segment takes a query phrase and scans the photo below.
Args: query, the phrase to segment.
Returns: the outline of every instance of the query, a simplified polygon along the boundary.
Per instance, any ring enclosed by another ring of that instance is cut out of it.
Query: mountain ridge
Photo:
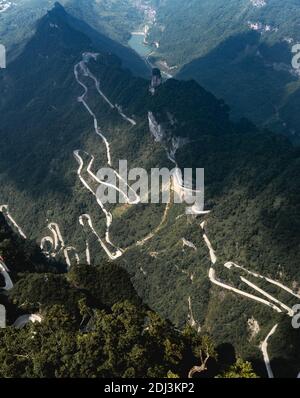
[[[47,17],[43,20],[51,47],[56,45],[56,52],[43,53],[41,58],[32,57],[45,49],[43,45],[45,38],[38,35],[11,68],[0,72],[0,86],[12,95],[2,97],[1,111],[4,116],[0,132],[4,145],[0,148],[1,186],[1,203],[8,203],[13,215],[29,237],[39,240],[61,234],[64,241],[62,248],[75,247],[82,261],[86,261],[86,244],[89,244],[92,265],[107,262],[107,256],[99,244],[99,237],[105,242],[107,223],[92,194],[85,189],[79,177],[79,167],[73,154],[76,150],[87,167],[93,155],[95,159],[93,170],[107,164],[107,152],[103,139],[96,135],[91,114],[82,106],[83,87],[78,84],[74,75],[74,67],[78,65],[79,80],[87,87],[86,100],[110,146],[113,166],[126,155],[130,167],[171,167],[161,143],[155,142],[149,131],[148,112],[152,112],[159,125],[172,135],[189,137],[190,142],[178,150],[177,160],[181,167],[204,167],[206,171],[206,208],[212,213],[200,218],[185,217],[185,206],[139,205],[110,208],[113,218],[110,234],[116,247],[124,248],[124,253],[115,262],[127,271],[138,294],[147,305],[180,328],[193,319],[197,326],[213,335],[218,343],[225,342],[234,345],[239,356],[258,360],[261,356],[258,346],[277,321],[282,326],[289,320],[284,312],[276,314],[274,310],[216,286],[211,274],[213,251],[217,259],[214,268],[218,279],[251,294],[250,286],[242,286],[239,269],[223,267],[230,261],[267,277],[279,280],[297,292],[299,288],[297,233],[299,229],[299,187],[297,177],[299,173],[299,153],[286,138],[261,130],[244,120],[238,123],[230,123],[228,107],[194,82],[169,80],[157,89],[153,97],[149,92],[149,81],[135,77],[127,70],[122,69],[121,61],[114,55],[103,52],[85,62],[82,52],[95,51],[87,37],[77,32],[64,20],[67,31],[83,39],[67,46],[56,38],[56,28],[51,28]],[[284,346],[271,345],[272,357],[287,358],[291,365],[276,369],[277,374],[295,374],[298,358],[293,331],[290,327],[285,330],[287,340],[295,352],[285,350]],[[253,283],[273,294],[290,307],[297,301],[276,288],[266,286],[264,279],[258,281],[244,271]],[[260,324],[260,332],[249,342],[248,320],[253,318]],[[82,227],[78,217],[89,213],[98,238],[87,223]],[[91,185],[91,175],[84,166],[81,176]],[[124,114],[135,121],[135,126],[124,118],[115,104],[121,105]],[[34,83],[32,91],[18,91],[18,84],[28,89]],[[17,106],[18,121],[13,113],[6,112]],[[79,65],[83,60],[88,69],[80,69]],[[64,260],[62,249],[56,259]],[[76,266],[76,258],[73,251],[72,264]],[[238,332],[233,331],[233,320]],[[208,241],[212,248],[208,251]]]
[[[178,1],[161,2],[157,10],[157,20],[149,35],[147,41],[159,43],[159,47],[154,49],[152,57],[160,63],[165,60],[171,74],[175,72],[178,79],[196,79],[199,84],[223,99],[230,105],[235,118],[246,117],[261,127],[267,127],[274,131],[285,134],[295,143],[299,143],[299,121],[295,110],[299,93],[299,74],[292,66],[292,46],[300,41],[300,34],[296,20],[299,16],[299,2],[292,0],[286,1],[283,8],[280,0],[270,0],[259,7],[248,0],[239,1],[231,0],[225,3],[220,0],[206,1],[201,2],[193,1],[183,5]]]

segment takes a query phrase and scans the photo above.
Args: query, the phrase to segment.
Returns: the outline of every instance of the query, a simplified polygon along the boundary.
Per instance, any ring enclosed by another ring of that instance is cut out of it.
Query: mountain
[[[0,368],[0,378],[42,378],[149,377],[167,377],[173,378],[186,377],[189,373],[197,371],[195,364],[200,361],[199,353],[210,359],[204,372],[211,377],[221,373],[228,377],[232,377],[231,372],[237,377],[256,377],[251,364],[224,353],[223,347],[215,347],[213,341],[206,335],[201,336],[188,325],[182,334],[169,322],[164,320],[156,313],[143,304],[134,289],[127,272],[115,264],[103,263],[97,266],[85,265],[74,265],[67,274],[64,266],[53,259],[47,259],[35,243],[29,242],[15,234],[6,221],[0,213],[0,317],[1,323],[0,334],[2,343],[0,350],[1,363]]]
[[[263,5],[259,7],[253,0],[230,0],[224,4],[221,0],[210,1],[206,0],[192,0],[183,4],[178,0],[162,0],[157,7],[157,18],[156,25],[151,33],[158,36],[160,43],[158,51],[161,55],[167,56],[171,61],[171,65],[177,64],[181,66],[206,55],[230,38],[253,31],[261,34],[261,42],[271,44],[290,38],[296,43],[300,38],[300,34],[297,22],[299,15],[299,0],[287,0],[282,8],[281,0],[266,0]],[[170,46],[173,40],[174,46]]]
[[[66,6],[68,11],[68,20],[70,24],[90,37],[94,43],[100,43],[103,48],[115,52],[122,61],[124,66],[127,67],[136,74],[140,76],[147,76],[149,73],[144,61],[139,58],[136,53],[126,45],[132,31],[142,18],[141,12],[133,5],[131,1],[124,0],[116,2],[112,1],[101,2],[93,0],[63,0],[62,4]],[[0,29],[1,43],[6,46],[8,54],[8,63],[21,53],[27,43],[36,32],[38,20],[47,13],[50,8],[59,4],[53,0],[19,0],[15,2],[8,2],[9,6],[0,14]]]
[[[299,72],[292,67],[292,46],[300,41],[300,31],[297,21],[300,16],[300,2],[296,0],[285,1],[283,6],[281,0],[271,0],[260,2],[249,0],[230,0],[225,3],[221,0],[192,0],[183,4],[179,1],[166,1],[161,2],[157,10],[157,20],[148,37],[148,42],[159,42],[159,48],[154,50],[153,57],[161,63],[165,61],[170,73],[181,79],[194,79],[219,98],[225,99],[232,109],[232,117],[237,118],[245,116],[260,126],[267,127],[275,131],[286,134],[295,142],[299,142],[299,119],[294,110],[297,105],[299,94]]]
[[[262,349],[267,346],[275,376],[295,377],[299,371],[299,331],[291,326],[292,307],[299,301],[299,170],[299,151],[283,136],[255,127],[249,120],[231,121],[229,107],[195,82],[170,79],[149,92],[150,81],[132,74],[101,40],[97,44],[73,23],[73,19],[58,5],[40,20],[34,35],[6,70],[0,70],[1,111],[0,146],[0,199],[1,211],[15,231],[30,240],[37,241],[45,256],[64,263],[69,272],[64,278],[51,276],[50,292],[43,293],[44,279],[38,275],[21,277],[16,292],[12,292],[13,304],[19,306],[25,301],[29,311],[38,311],[29,304],[48,298],[54,306],[66,301],[68,309],[59,310],[59,316],[49,315],[57,327],[53,339],[65,339],[67,356],[79,351],[73,375],[91,375],[90,370],[78,368],[86,345],[83,337],[78,332],[82,311],[89,311],[81,300],[89,290],[96,310],[105,297],[112,297],[105,307],[106,314],[97,312],[96,322],[105,326],[106,336],[96,334],[89,352],[102,341],[109,343],[109,333],[119,333],[120,329],[114,322],[116,316],[138,312],[133,308],[111,306],[124,301],[124,296],[115,300],[117,276],[123,275],[120,285],[128,288],[127,294],[140,297],[144,304],[181,330],[190,324],[197,336],[210,335],[217,346],[230,347],[234,357],[251,360],[258,375],[265,376]],[[94,198],[99,182],[95,177],[98,169],[110,166],[117,170],[119,159],[127,159],[129,168],[142,167],[148,171],[156,167],[173,168],[171,147],[177,147],[176,160],[179,167],[205,168],[205,209],[211,213],[197,216],[186,215],[184,205],[166,204],[120,204],[101,207]],[[114,376],[135,375],[128,365],[133,358],[141,358],[141,350],[134,348],[119,370],[107,363],[97,369],[96,376],[109,373]],[[178,358],[168,360],[167,365],[157,371],[158,362],[152,358],[151,369],[139,368],[138,374],[165,374],[169,370],[180,373]],[[56,351],[50,358],[47,346],[36,364],[44,364],[36,374],[29,366],[28,377],[43,377],[51,361],[57,361]],[[134,318],[138,325],[128,336],[131,348],[143,331],[144,321]],[[74,338],[70,340],[60,333],[60,316],[70,327]],[[17,372],[10,357],[2,374],[7,375]],[[66,367],[59,362],[57,377],[62,377]],[[159,341],[173,353],[172,342]],[[47,330],[39,335],[37,347],[41,347],[41,336],[48,336]],[[69,312],[78,319],[75,329]],[[164,334],[164,325],[153,341]],[[101,285],[100,275],[104,275],[105,285]],[[9,333],[5,344],[11,342]],[[143,340],[142,349],[149,344]]]
[[[282,6],[277,0],[271,0],[267,2],[257,2],[249,0],[227,2],[225,7],[221,1],[190,1],[184,5],[180,2],[141,0],[107,1],[103,2],[66,0],[63,3],[72,15],[81,19],[91,25],[93,29],[104,34],[125,45],[127,44],[131,32],[148,23],[144,15],[147,6],[156,11],[155,23],[151,27],[148,41],[160,46],[151,55],[163,69],[172,74],[184,67],[176,77],[185,79],[194,78],[218,97],[225,98],[232,108],[232,117],[246,116],[260,125],[267,126],[276,131],[287,133],[296,143],[298,139],[298,121],[296,109],[299,88],[297,71],[291,68],[291,46],[298,41],[297,18],[299,11],[297,1],[291,0],[285,3],[285,16],[277,10]],[[40,10],[40,16],[50,4],[35,4],[26,2],[26,7],[21,8],[22,2],[14,10],[21,10],[13,18]],[[134,60],[128,66],[139,75],[147,74],[146,70]],[[37,19],[35,15],[26,19]],[[1,35],[6,37],[5,28]],[[12,29],[6,33],[12,36]],[[13,40],[17,36],[14,31]],[[31,27],[30,34],[35,30]],[[211,19],[216,22],[211,25]]]

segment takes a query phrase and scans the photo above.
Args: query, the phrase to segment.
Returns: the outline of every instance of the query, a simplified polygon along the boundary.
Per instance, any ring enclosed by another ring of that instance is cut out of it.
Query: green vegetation
[[[23,51],[27,44],[36,32],[39,20],[56,4],[59,8],[59,4],[64,5],[69,13],[68,17],[68,21],[75,29],[83,32],[89,36],[93,41],[95,46],[99,45],[108,52],[111,51],[118,54],[123,62],[124,66],[129,68],[138,75],[144,76],[149,73],[144,63],[127,45],[131,33],[143,19],[143,13],[136,6],[133,0],[61,0],[59,3],[54,0],[18,0],[18,4],[13,4],[5,14],[0,16],[0,31],[1,43],[5,45],[8,51],[8,61],[9,63]]]
[[[171,206],[166,220],[160,231],[144,245],[135,245],[160,224],[165,210],[164,205],[110,206],[114,217],[111,232],[113,243],[125,250],[124,255],[112,266],[88,227],[82,228],[78,221],[80,215],[90,213],[98,235],[103,237],[105,233],[105,218],[91,194],[83,187],[76,174],[78,165],[72,155],[74,150],[79,149],[95,156],[94,170],[107,164],[103,142],[94,134],[92,120],[76,99],[83,92],[74,79],[73,70],[83,51],[95,51],[92,42],[85,34],[74,29],[68,17],[55,10],[40,22],[36,33],[23,52],[5,71],[0,70],[0,91],[6,94],[0,97],[1,124],[0,131],[0,204],[8,203],[12,214],[30,238],[38,242],[49,233],[47,222],[58,222],[66,244],[74,246],[79,252],[81,263],[85,262],[86,239],[90,242],[92,264],[89,268],[83,264],[74,267],[68,275],[63,273],[60,266],[41,258],[34,244],[31,255],[25,253],[31,244],[14,237],[12,242],[5,242],[7,235],[1,235],[2,251],[10,269],[15,287],[4,299],[9,301],[9,325],[24,311],[41,311],[47,319],[48,310],[52,320],[56,307],[71,328],[71,340],[57,329],[44,354],[45,359],[50,351],[57,355],[55,339],[66,341],[66,357],[72,351],[85,355],[79,337],[89,317],[97,319],[96,325],[104,324],[109,331],[108,318],[115,322],[122,307],[138,308],[143,319],[150,307],[164,325],[163,319],[169,319],[166,328],[172,339],[158,343],[159,353],[145,366],[133,371],[145,375],[187,375],[193,366],[201,366],[200,351],[192,353],[193,342],[175,330],[184,330],[190,316],[189,297],[194,318],[203,335],[209,335],[217,348],[224,343],[234,347],[233,360],[219,371],[226,372],[239,356],[253,364],[254,372],[265,376],[258,346],[276,322],[286,326],[283,330],[279,327],[276,337],[287,343],[274,347],[271,341],[271,360],[285,365],[276,367],[276,375],[294,377],[299,367],[298,331],[293,330],[284,317],[261,305],[212,285],[208,278],[210,261],[200,225],[203,220],[186,217],[184,206]],[[287,284],[297,292],[299,288],[299,236],[300,222],[299,151],[285,138],[266,130],[261,131],[246,120],[236,123],[229,121],[229,107],[195,83],[170,79],[151,96],[148,90],[149,82],[123,69],[120,59],[99,46],[100,58],[90,63],[90,69],[100,80],[102,89],[112,102],[122,105],[124,111],[135,118],[137,126],[129,126],[115,110],[110,109],[92,86],[89,79],[84,79],[89,88],[88,102],[98,118],[100,127],[109,141],[114,167],[120,159],[128,159],[129,167],[172,167],[160,143],[155,142],[149,131],[147,113],[151,110],[170,136],[176,135],[188,138],[191,142],[178,150],[177,157],[180,167],[205,167],[206,209],[213,210],[207,217],[206,231],[218,256],[216,271],[218,278],[238,287],[242,284],[239,276],[222,265],[228,260]],[[15,338],[16,348],[4,362],[8,368],[3,374],[35,375],[48,374],[48,365],[32,368],[33,358],[40,352],[43,341],[38,340],[37,348],[25,347],[30,354],[20,351],[19,336],[25,335],[28,344],[35,344],[28,338],[31,328],[44,328],[47,322],[40,325],[35,324],[22,331],[1,331],[10,342]],[[120,366],[115,364],[115,350],[110,361],[108,352],[97,366],[92,362],[96,375],[133,375],[127,356],[121,358]],[[134,344],[140,344],[135,357],[141,358],[140,348],[150,356],[154,337],[146,333],[146,340],[136,343],[128,336],[128,355],[135,356]],[[255,281],[271,294],[275,292],[290,307],[298,301],[275,287],[265,287],[264,281]],[[95,339],[110,345],[108,334],[97,326]],[[15,355],[29,356],[20,368],[9,370],[14,365]],[[259,325],[259,330],[253,337],[247,323],[253,316]],[[183,246],[182,237],[196,244],[197,251]],[[59,356],[57,367],[59,376],[67,372]],[[134,330],[141,328],[139,319],[133,318]],[[60,30],[50,28],[49,21],[60,24]],[[91,157],[82,153],[85,163],[85,169]],[[15,261],[14,249],[23,250]],[[79,374],[78,362],[71,374]],[[190,352],[187,363],[185,355],[186,346]],[[43,332],[48,337],[52,332],[48,329]],[[4,354],[10,344],[5,342]]]
[[[297,41],[300,37],[299,27],[297,21],[299,17],[299,8],[296,0],[287,0],[283,8],[281,0],[269,0],[267,6],[260,8],[253,7],[249,0],[229,0],[225,3],[221,0],[200,0],[193,0],[183,3],[179,0],[166,0],[159,3],[157,24],[152,33],[152,38],[160,41],[159,55],[168,60],[169,65],[177,65],[181,66],[195,59],[206,55],[230,38],[249,31],[248,22],[259,22],[281,29],[262,36],[262,41],[273,44],[281,40],[285,37],[292,37]]]
[[[13,325],[0,330],[1,345],[0,352],[0,378],[90,378],[113,377],[117,378],[138,377],[165,377],[172,378],[193,376],[195,372],[194,367],[189,371],[194,363],[205,355],[201,370],[208,372],[208,358],[216,360],[211,369],[211,377],[225,365],[216,362],[217,356],[213,343],[208,336],[199,334],[189,327],[182,332],[174,328],[170,322],[164,320],[156,313],[143,305],[134,290],[126,271],[113,264],[95,267],[82,265],[74,267],[68,275],[62,274],[44,274],[30,273],[19,275],[19,280],[9,294],[6,304],[9,318],[13,319],[24,311],[39,312],[42,318],[42,323],[29,323],[22,329],[15,329]],[[6,253],[6,260],[16,259],[11,254]]]
[[[70,283],[86,293],[85,294],[90,297],[93,303],[98,306],[102,304],[109,308],[111,308],[115,303],[127,300],[139,306],[140,301],[132,285],[129,277],[126,271],[115,264],[108,263],[97,267],[78,265],[73,266],[67,276]]]
[[[168,0],[160,3],[158,10],[158,21],[150,35],[149,41],[159,41],[160,45],[153,57],[159,60],[166,60],[169,66],[176,66],[177,77],[181,79],[194,79],[219,98],[222,98],[231,106],[233,118],[246,117],[260,126],[267,126],[274,131],[287,134],[291,139],[298,143],[300,134],[299,128],[300,122],[296,109],[299,102],[299,77],[292,71],[291,62],[292,58],[291,45],[300,41],[300,33],[298,21],[300,17],[299,3],[294,0],[286,0],[283,5],[282,0],[269,0],[263,8],[254,7],[249,0],[201,0],[192,0],[184,3],[179,0]],[[257,32],[250,30],[249,23],[259,23],[264,27],[268,26],[269,31]],[[287,43],[292,38],[293,42]]]
[[[223,378],[257,378],[257,376],[253,371],[251,364],[248,362],[244,362],[240,359],[238,359],[235,365],[231,366],[229,370],[221,375],[220,377]]]
[[[43,272],[56,272],[64,270],[66,265],[51,261],[44,257],[35,243],[26,241],[13,233],[5,221],[4,217],[1,212],[0,217],[0,254],[5,260],[7,266],[14,277],[19,273],[32,272],[40,273]]]
[[[186,366],[191,362],[193,357],[188,346],[193,342],[185,336],[175,332],[171,325],[164,321],[151,311],[145,312],[128,302],[122,302],[114,305],[109,313],[102,310],[92,310],[87,307],[83,307],[90,319],[86,327],[80,329],[74,318],[65,310],[63,306],[55,305],[43,313],[43,320],[41,324],[32,324],[21,330],[15,330],[10,327],[0,331],[1,341],[0,356],[1,360],[0,371],[0,377],[35,378],[63,378],[67,377],[76,378],[113,377],[119,378],[136,377],[186,377]],[[248,372],[248,377],[256,377]],[[242,375],[248,371],[244,369]]]

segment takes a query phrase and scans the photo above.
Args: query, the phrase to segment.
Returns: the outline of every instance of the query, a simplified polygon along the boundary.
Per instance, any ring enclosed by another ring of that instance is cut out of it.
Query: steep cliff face
[[[158,68],[154,68],[152,71],[152,75],[150,87],[150,91],[154,96],[156,88],[158,88],[162,83],[162,78],[160,70]]]

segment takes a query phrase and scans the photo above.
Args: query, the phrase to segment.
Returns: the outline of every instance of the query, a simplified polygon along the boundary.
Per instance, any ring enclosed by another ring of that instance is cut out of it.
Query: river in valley
[[[140,56],[144,58],[148,56],[151,52],[152,51],[151,47],[144,44],[144,41],[145,35],[140,33],[133,33],[131,38],[128,43],[130,47],[136,51]]]

